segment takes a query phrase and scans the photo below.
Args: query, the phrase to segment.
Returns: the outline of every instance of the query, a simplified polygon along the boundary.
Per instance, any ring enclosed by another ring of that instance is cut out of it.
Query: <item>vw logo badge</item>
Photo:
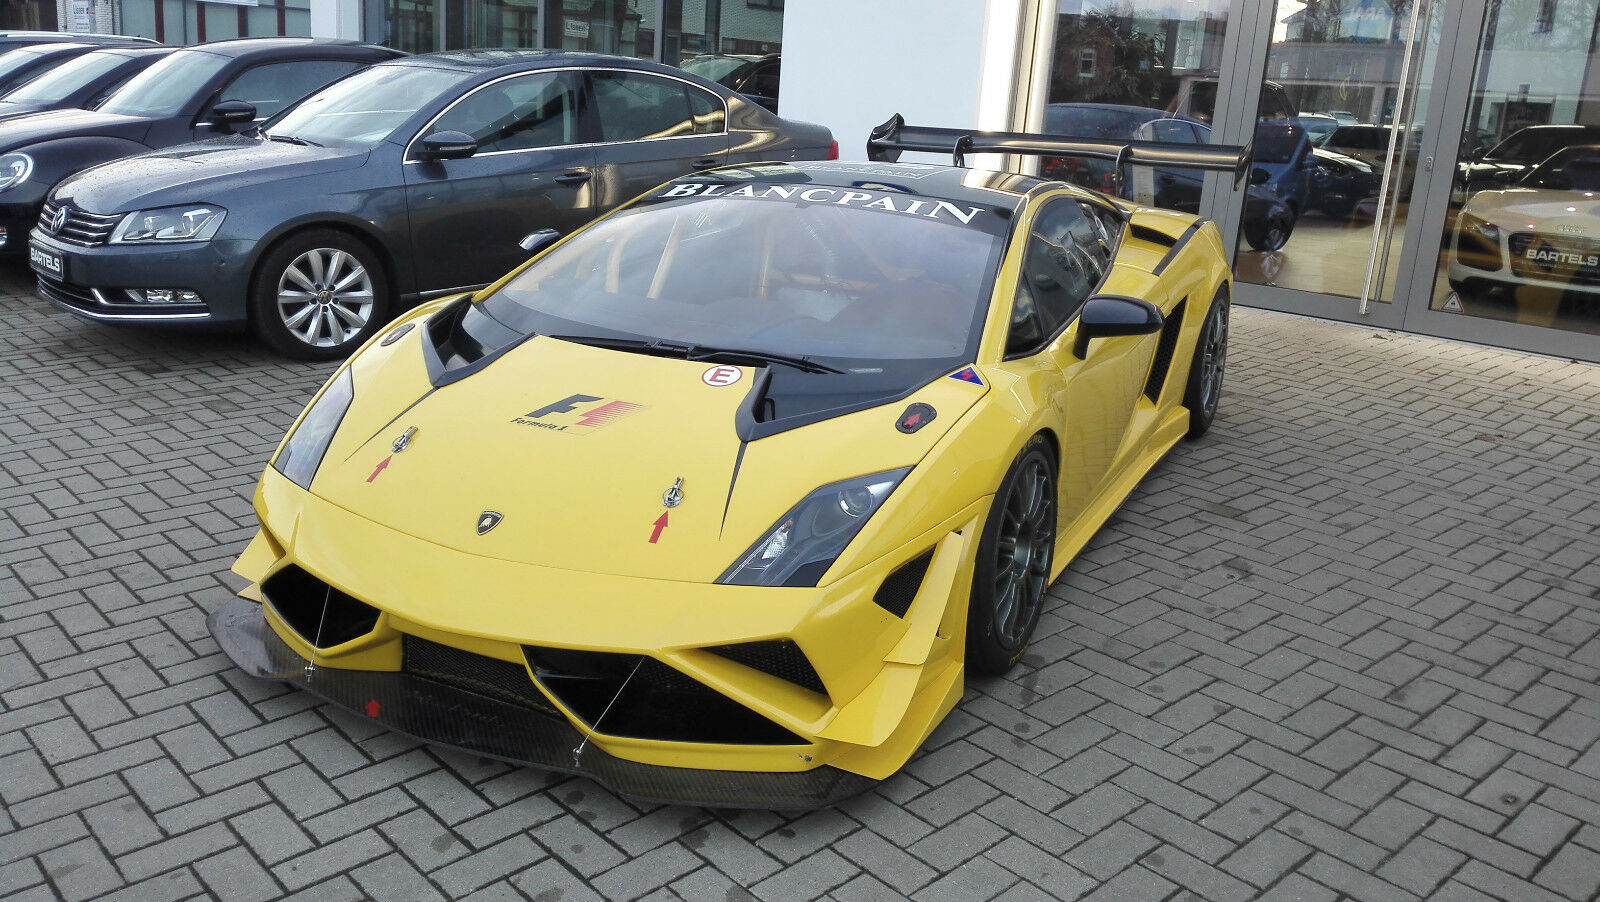
[[[503,515],[497,511],[487,510],[480,514],[477,520],[476,528],[479,535],[483,535],[496,527],[503,519]]]
[[[69,212],[67,207],[64,205],[57,208],[50,221],[49,226],[49,230],[51,234],[58,234],[66,224],[69,216]]]

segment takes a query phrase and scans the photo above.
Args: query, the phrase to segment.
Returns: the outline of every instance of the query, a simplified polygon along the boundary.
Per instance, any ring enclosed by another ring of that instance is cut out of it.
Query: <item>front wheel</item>
[[[1208,430],[1215,416],[1224,378],[1229,330],[1229,298],[1225,286],[1219,289],[1208,312],[1196,344],[1183,402],[1190,413],[1190,423],[1186,436],[1191,439],[1199,438]]]
[[[1012,464],[1000,484],[980,538],[969,606],[967,637],[967,668],[977,674],[999,676],[1009,671],[1026,651],[1039,619],[1050,578],[1056,535],[1056,495],[1055,462],[1047,439],[1035,435]]]
[[[370,247],[347,233],[323,229],[298,233],[277,246],[262,260],[252,281],[251,310],[253,327],[261,340],[282,354],[301,359],[324,360],[343,358],[371,336],[387,319],[389,286],[382,268]]]
[[[1246,220],[1243,226],[1243,233],[1246,241],[1255,251],[1276,251],[1284,247],[1288,240],[1295,224],[1295,217],[1291,212],[1285,209],[1271,211],[1263,220]]]

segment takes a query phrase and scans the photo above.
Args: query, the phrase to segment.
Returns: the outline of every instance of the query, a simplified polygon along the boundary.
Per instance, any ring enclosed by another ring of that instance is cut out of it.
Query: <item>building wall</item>
[[[865,160],[865,141],[871,129],[898,112],[910,123],[1004,129],[1012,124],[1012,107],[1028,54],[1019,53],[1018,38],[1024,15],[1035,5],[1020,0],[792,0],[784,10],[782,116],[828,125],[839,143],[841,159]]]

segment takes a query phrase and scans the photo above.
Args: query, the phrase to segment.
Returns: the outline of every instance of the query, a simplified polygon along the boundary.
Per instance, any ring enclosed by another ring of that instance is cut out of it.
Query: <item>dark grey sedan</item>
[[[521,263],[532,250],[676,176],[728,163],[829,158],[838,152],[827,128],[781,119],[720,86],[672,68],[637,60],[547,51],[488,50],[433,54],[380,64],[331,85],[268,123],[260,133],[190,145],[99,166],[60,183],[32,235],[31,257],[43,297],[76,314],[99,321],[252,329],[269,345],[293,357],[330,358],[347,354],[407,303],[488,284]]]

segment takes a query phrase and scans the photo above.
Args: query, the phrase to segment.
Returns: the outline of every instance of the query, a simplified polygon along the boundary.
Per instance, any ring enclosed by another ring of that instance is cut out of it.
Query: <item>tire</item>
[[[1049,443],[1043,436],[1035,436],[1023,449],[1002,479],[980,538],[969,605],[966,647],[968,670],[979,675],[1000,676],[1012,669],[1027,649],[1039,619],[1050,578],[1056,535],[1056,462]]]
[[[1225,373],[1230,305],[1226,286],[1219,289],[1208,311],[1197,340],[1184,395],[1183,403],[1190,413],[1190,422],[1186,437],[1192,440],[1199,438],[1208,431],[1215,416]]]
[[[297,359],[318,360],[342,359],[375,333],[388,319],[390,285],[375,252],[363,242],[347,233],[330,229],[315,229],[296,233],[277,245],[260,261],[251,283],[250,309],[252,326],[262,341],[277,352]]]
[[[1251,248],[1257,251],[1278,251],[1287,243],[1294,226],[1294,216],[1289,210],[1275,210],[1267,215],[1264,220],[1254,221],[1247,220],[1243,225],[1244,237]]]

